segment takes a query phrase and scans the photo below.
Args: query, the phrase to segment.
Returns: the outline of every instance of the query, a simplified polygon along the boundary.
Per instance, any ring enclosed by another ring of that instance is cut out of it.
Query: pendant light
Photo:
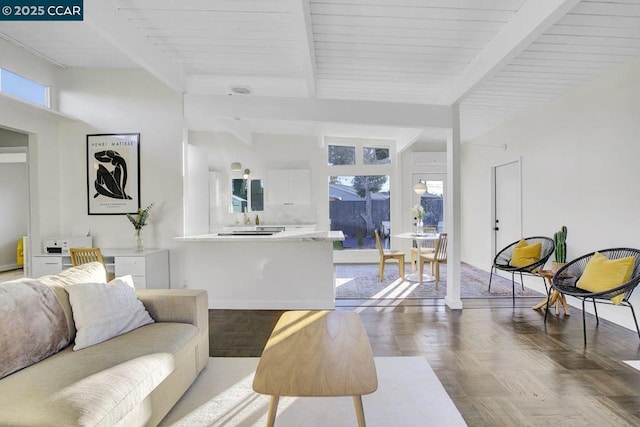
[[[417,184],[415,184],[413,188],[414,192],[420,196],[422,196],[426,191],[427,193],[427,188],[426,183],[420,180]]]

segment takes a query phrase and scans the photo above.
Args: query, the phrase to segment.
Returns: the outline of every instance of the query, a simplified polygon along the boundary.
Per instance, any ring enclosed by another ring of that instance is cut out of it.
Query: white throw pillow
[[[132,277],[129,275],[117,278],[107,284],[103,283],[80,283],[66,287],[73,313],[74,320],[77,331],[75,339],[74,351],[94,345],[137,328],[154,322],[140,300],[136,296]]]

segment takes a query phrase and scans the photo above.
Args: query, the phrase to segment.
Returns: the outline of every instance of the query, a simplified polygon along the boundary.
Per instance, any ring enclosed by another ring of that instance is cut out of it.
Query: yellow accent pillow
[[[576,284],[579,288],[593,292],[601,292],[615,288],[625,283],[630,279],[635,263],[635,257],[629,257],[611,260],[597,251],[587,264],[581,277]],[[610,299],[616,305],[623,301],[624,295],[622,294]]]
[[[511,258],[510,265],[516,267],[524,267],[532,264],[540,260],[541,254],[541,249],[542,245],[540,242],[536,243],[528,244],[522,239],[515,247]],[[524,242],[524,245],[521,244]]]

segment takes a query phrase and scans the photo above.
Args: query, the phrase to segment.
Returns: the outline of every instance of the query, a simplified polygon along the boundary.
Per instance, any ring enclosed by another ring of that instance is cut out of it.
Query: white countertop
[[[102,253],[103,257],[126,256],[144,256],[152,254],[159,252],[167,251],[169,249],[146,248],[142,251],[138,251],[132,248],[100,248]],[[38,257],[42,256],[51,257],[71,257],[68,251],[65,252],[57,253],[48,253],[44,252],[40,253],[37,253],[33,255]]]
[[[288,229],[300,229],[315,230],[317,226],[315,223],[284,224],[275,223],[273,224],[261,223],[257,225],[252,223],[248,224],[232,224],[220,226],[220,230],[250,230],[255,229],[259,227],[282,227]]]
[[[175,240],[186,242],[201,242],[205,241],[216,242],[259,242],[270,241],[274,242],[279,241],[299,242],[304,241],[340,241],[344,240],[344,234],[340,231],[311,231],[303,229],[292,229],[268,235],[260,235],[256,236],[250,235],[219,235],[215,233],[178,237]]]

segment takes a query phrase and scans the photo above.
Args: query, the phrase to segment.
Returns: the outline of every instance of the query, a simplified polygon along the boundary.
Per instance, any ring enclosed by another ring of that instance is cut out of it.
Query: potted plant
[[[142,252],[144,248],[142,232],[142,228],[147,224],[147,220],[149,216],[149,212],[154,205],[154,203],[149,204],[145,209],[139,208],[135,216],[131,214],[127,213],[126,215],[127,217],[133,225],[135,230],[135,235],[134,233],[136,247],[135,248],[137,252]]]
[[[555,248],[555,261],[552,261],[552,270],[554,274],[563,266],[566,264],[566,246],[567,228],[566,226],[562,226],[560,231],[554,234]]]
[[[426,213],[425,209],[424,208],[421,204],[417,204],[410,208],[411,212],[415,215],[414,218],[414,224],[416,228],[416,233],[418,234],[422,234],[423,230],[423,219]]]

